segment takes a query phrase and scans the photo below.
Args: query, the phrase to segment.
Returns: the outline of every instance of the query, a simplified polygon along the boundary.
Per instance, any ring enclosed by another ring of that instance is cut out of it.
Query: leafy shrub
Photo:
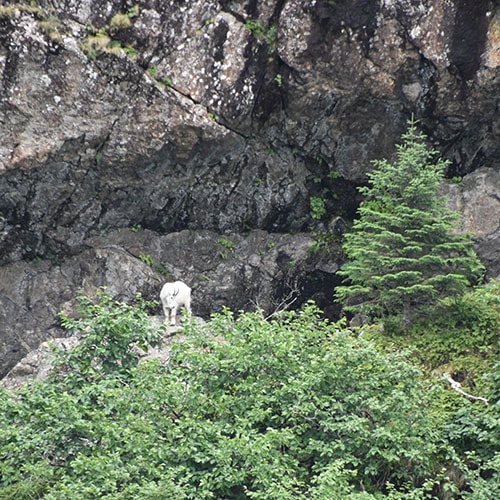
[[[402,330],[400,317],[388,318],[384,321],[384,338],[377,340],[383,343],[391,342],[398,348],[411,348],[414,352],[415,359],[429,370],[445,370],[458,376],[462,382],[474,389],[482,392],[491,390],[490,385],[481,375],[492,371],[492,365],[496,360],[500,351],[500,283],[493,281],[487,284],[479,286],[459,297],[445,299],[422,311],[421,315],[410,330]]]
[[[145,301],[138,295],[138,306],[132,306],[115,300],[102,288],[97,295],[97,299],[95,303],[86,297],[79,297],[80,313],[80,319],[74,319],[60,313],[61,323],[70,333],[82,335],[80,343],[69,352],[59,351],[59,369],[70,373],[73,377],[78,376],[88,380],[92,380],[106,374],[114,372],[126,373],[139,362],[139,355],[138,348],[147,351],[150,346],[158,345],[161,339],[162,331],[154,329],[148,319],[146,309],[154,305]]]
[[[473,500],[487,500],[500,497],[500,362],[496,362],[488,376],[491,390],[488,406],[481,405],[465,404],[455,412],[450,422],[446,427],[447,439],[454,447],[463,459],[462,468],[468,477],[470,489],[466,490],[463,497]]]
[[[256,38],[258,38],[263,35],[266,31],[266,29],[262,24],[257,21],[252,20],[248,20],[245,25],[245,28],[249,30]]]
[[[498,466],[500,453],[500,367],[497,356],[500,351],[500,283],[493,282],[477,287],[460,297],[444,299],[434,307],[426,309],[411,329],[402,336],[401,324],[398,318],[385,322],[383,336],[379,328],[371,327],[363,333],[390,350],[408,348],[412,350],[414,358],[431,374],[448,373],[461,383],[464,390],[470,394],[487,398],[490,402],[487,406],[480,402],[471,402],[450,389],[433,402],[436,415],[445,426],[444,438],[453,448],[459,460],[458,477],[463,487],[461,492],[450,493],[451,498],[464,498],[478,500],[487,500],[499,497],[500,487],[500,478]],[[448,382],[443,382],[444,386],[448,387]]]
[[[106,295],[98,305],[83,300],[84,319],[64,321],[73,330],[86,329],[87,339],[76,352],[63,357],[67,372],[15,394],[0,393],[0,498],[197,498],[265,499],[336,498],[423,498],[434,482],[446,448],[432,412],[426,410],[439,388],[425,385],[418,370],[407,363],[402,355],[385,353],[341,326],[323,322],[313,304],[301,312],[281,314],[269,322],[259,313],[241,314],[236,320],[228,310],[214,317],[205,327],[192,322],[184,327],[185,340],[173,343],[168,365],[152,362],[138,363],[130,348],[137,337],[149,340],[149,329],[141,326],[143,310],[115,304]],[[73,371],[86,377],[72,378]]]
[[[220,250],[219,254],[222,259],[227,259],[228,257],[228,252],[233,253],[234,253],[236,246],[236,244],[232,241],[225,238],[219,238],[216,242],[222,246],[224,250]]]

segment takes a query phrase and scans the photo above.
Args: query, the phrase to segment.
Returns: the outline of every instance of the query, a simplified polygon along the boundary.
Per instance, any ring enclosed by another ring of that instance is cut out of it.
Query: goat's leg
[[[172,307],[170,310],[170,326],[175,326],[176,324],[176,312],[177,308],[176,307]]]
[[[168,308],[164,303],[163,305],[163,309],[165,318],[164,321],[165,325],[168,325],[170,321],[170,308]]]

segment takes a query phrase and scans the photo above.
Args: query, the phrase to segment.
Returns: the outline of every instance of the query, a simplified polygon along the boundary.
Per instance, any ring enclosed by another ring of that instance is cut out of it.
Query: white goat
[[[176,313],[178,308],[182,306],[186,309],[187,313],[191,314],[191,288],[181,281],[177,281],[172,283],[165,283],[160,293],[160,297],[165,315],[165,324],[169,324],[174,327],[176,323]]]

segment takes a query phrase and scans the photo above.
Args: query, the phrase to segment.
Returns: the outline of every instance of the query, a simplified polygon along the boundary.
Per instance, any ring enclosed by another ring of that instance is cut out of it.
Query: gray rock
[[[463,214],[460,230],[473,234],[478,255],[487,268],[487,277],[500,279],[500,171],[490,168],[482,168],[465,176],[460,184],[446,184],[443,188],[447,197],[449,206]]]
[[[499,161],[498,72],[499,62],[495,30],[499,20],[498,7],[480,2],[470,16],[463,13],[461,4],[438,1],[399,2],[318,2],[306,1],[220,2],[195,0],[187,3],[150,1],[124,7],[122,2],[42,0],[37,15],[21,8],[3,13],[0,37],[0,66],[2,70],[0,121],[0,209],[6,221],[0,238],[0,264],[31,257],[78,252],[89,233],[138,225],[165,232],[196,229],[240,232],[249,227],[282,232],[306,231],[311,222],[309,198],[326,189],[328,212],[351,218],[357,205],[355,185],[364,180],[374,158],[391,156],[409,115],[414,112],[433,143],[453,161],[452,170],[462,175],[487,164],[497,167]],[[128,21],[122,25],[115,23],[118,14]],[[458,32],[467,34],[466,40],[455,36]]]
[[[5,388],[10,389],[15,389],[31,382],[45,379],[52,370],[54,359],[52,352],[52,348],[59,348],[65,350],[69,350],[79,343],[77,337],[71,337],[69,338],[56,338],[50,341],[46,341],[42,343],[35,349],[31,351],[12,368],[1,381],[1,385]]]
[[[78,295],[93,297],[101,286],[117,300],[131,303],[139,292],[147,299],[158,301],[163,282],[182,278],[192,289],[192,307],[195,315],[206,318],[226,306],[236,310],[253,310],[258,307],[269,313],[293,303],[299,305],[314,294],[330,295],[327,300],[319,298],[321,307],[329,308],[331,300],[331,283],[323,278],[325,266],[334,269],[338,253],[333,252],[329,258],[309,251],[315,240],[310,234],[280,235],[256,230],[245,235],[235,234],[222,235],[211,231],[197,232],[188,230],[163,235],[147,230],[133,230],[124,229],[85,240],[86,250],[63,260],[41,260],[18,262],[0,267],[0,376],[4,375],[22,358],[49,338],[63,337],[65,333],[59,323],[58,312],[63,311],[68,315],[75,315]],[[161,307],[157,305],[155,312],[161,315]]]
[[[54,367],[54,349],[58,350],[69,351],[79,344],[81,338],[80,333],[67,338],[56,338],[44,342],[35,349],[31,351],[14,366],[5,376],[1,381],[0,385],[8,389],[15,389],[32,382],[46,379]],[[173,327],[169,326],[159,346],[151,348],[146,352],[136,347],[138,355],[141,359],[156,359],[162,362],[168,362],[171,342],[175,340],[182,341],[182,326],[177,326]],[[152,325],[156,328],[160,328],[163,324],[163,318],[159,316],[151,316],[150,319]]]

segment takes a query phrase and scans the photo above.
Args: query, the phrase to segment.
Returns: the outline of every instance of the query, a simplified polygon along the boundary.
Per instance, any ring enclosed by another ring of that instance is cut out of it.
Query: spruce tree
[[[456,232],[459,213],[447,208],[445,197],[440,195],[439,191],[448,162],[437,157],[438,152],[427,147],[425,135],[417,130],[416,123],[412,118],[408,123],[408,129],[402,136],[402,144],[396,146],[397,150],[396,160],[392,163],[385,159],[374,161],[375,170],[368,174],[369,184],[358,189],[365,199],[358,211],[359,218],[355,220],[351,231],[346,234],[343,246],[347,261],[338,273],[347,279],[347,284],[336,288],[336,300],[344,305],[345,310],[378,316],[402,314],[404,323],[409,324],[413,312],[442,298],[462,294],[468,286],[475,284],[483,272],[483,268],[474,251],[472,236]]]

